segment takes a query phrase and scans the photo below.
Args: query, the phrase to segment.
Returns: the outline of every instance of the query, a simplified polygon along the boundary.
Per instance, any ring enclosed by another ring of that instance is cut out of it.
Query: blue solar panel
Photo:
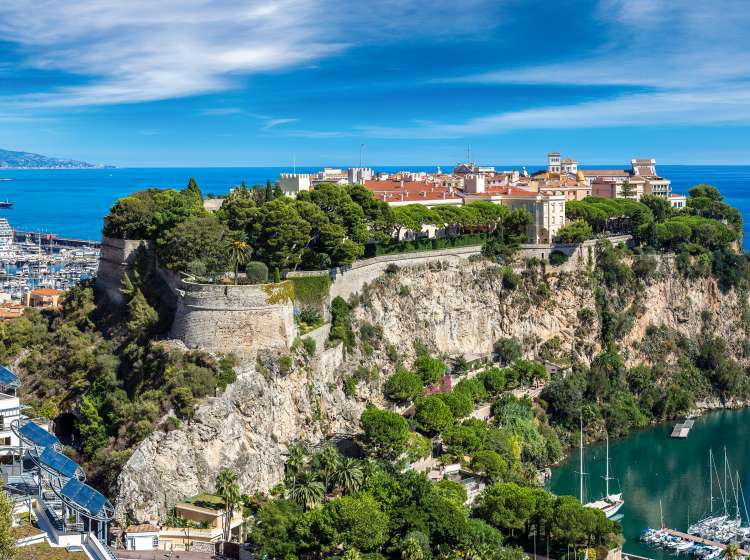
[[[17,375],[4,366],[0,366],[0,384],[8,385],[12,385],[18,383],[18,379]]]
[[[94,516],[100,513],[107,501],[103,495],[91,487],[72,477],[61,490],[62,495],[66,497]]]
[[[50,447],[46,447],[39,457],[41,463],[61,474],[66,477],[70,478],[74,477],[79,467],[77,463],[68,457]]]
[[[38,447],[48,447],[59,443],[58,438],[52,434],[51,434],[33,422],[26,422],[19,430],[20,435],[26,440],[31,442]]]

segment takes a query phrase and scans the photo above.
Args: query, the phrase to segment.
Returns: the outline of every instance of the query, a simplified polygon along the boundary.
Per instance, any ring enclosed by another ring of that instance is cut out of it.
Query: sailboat
[[[609,451],[608,434],[606,440],[606,461],[605,488],[605,495],[598,500],[589,503],[585,503],[585,507],[597,509],[603,512],[608,519],[616,514],[624,504],[624,500],[621,493],[615,494],[610,493],[609,481],[613,479],[610,475],[609,470]],[[580,441],[580,471],[581,475],[580,490],[580,501],[584,504],[583,485],[583,437],[582,422],[581,420]]]

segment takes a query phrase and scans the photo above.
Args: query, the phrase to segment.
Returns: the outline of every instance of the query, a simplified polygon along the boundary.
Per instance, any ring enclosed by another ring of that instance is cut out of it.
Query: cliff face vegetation
[[[326,343],[298,345],[289,354],[266,353],[239,366],[238,380],[220,397],[203,402],[189,423],[167,433],[157,431],[141,443],[119,477],[117,504],[119,516],[143,520],[163,514],[168,504],[198,491],[210,488],[222,467],[237,471],[243,492],[266,491],[283,480],[283,467],[288,446],[297,441],[317,441],[337,433],[358,433],[360,416],[367,403],[402,411],[409,402],[388,402],[383,392],[393,396],[395,383],[386,388],[387,381],[397,370],[429,371],[429,363],[417,363],[421,355],[452,364],[454,375],[470,359],[502,351],[508,341],[516,342],[523,357],[544,360],[556,366],[541,395],[541,405],[564,444],[582,409],[592,436],[605,430],[616,435],[656,420],[680,414],[708,399],[730,402],[746,399],[750,320],[746,291],[717,267],[699,270],[667,255],[659,256],[601,245],[593,259],[574,272],[561,272],[535,259],[515,269],[482,259],[450,264],[439,262],[412,267],[389,267],[388,271],[346,302],[338,298],[333,302],[331,332]],[[518,384],[525,362],[500,375],[506,389]]]

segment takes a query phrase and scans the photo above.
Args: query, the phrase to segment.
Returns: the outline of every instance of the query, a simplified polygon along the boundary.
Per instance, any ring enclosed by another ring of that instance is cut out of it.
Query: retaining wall
[[[282,295],[289,289],[289,283],[256,285],[217,285],[197,284],[182,278],[177,289],[177,306],[170,336],[181,340],[189,347],[219,352],[251,353],[260,349],[275,348],[286,349],[291,345],[296,335],[292,301]]]
[[[120,290],[123,276],[128,269],[132,267],[136,251],[141,244],[149,250],[153,250],[153,242],[141,240],[127,240],[102,237],[99,265],[95,286],[98,294],[104,296],[114,305],[121,305],[125,303],[125,299]]]

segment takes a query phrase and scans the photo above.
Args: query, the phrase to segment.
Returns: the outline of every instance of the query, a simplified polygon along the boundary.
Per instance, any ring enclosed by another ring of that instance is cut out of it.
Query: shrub
[[[555,266],[559,266],[565,263],[569,258],[567,254],[558,250],[556,250],[551,252],[549,256],[549,263]]]
[[[454,418],[450,408],[439,396],[429,396],[416,400],[415,418],[421,430],[428,433],[437,432],[439,433],[453,424]]]
[[[343,381],[343,386],[342,390],[347,398],[351,398],[356,395],[357,379],[353,376],[346,376]]]
[[[282,374],[287,374],[291,371],[293,362],[291,356],[286,355],[279,358],[279,369]]]
[[[309,337],[307,337],[302,339],[302,344],[304,349],[308,356],[314,356],[316,349],[316,344],[315,340]]]
[[[503,275],[502,284],[503,288],[510,290],[515,290],[520,282],[520,276],[514,272],[511,267],[505,265],[502,269]]]
[[[633,272],[637,278],[643,281],[646,281],[652,278],[658,267],[658,262],[654,256],[641,255],[636,257],[632,265]]]
[[[400,270],[400,267],[393,263],[389,263],[385,269],[385,273],[389,275],[393,275],[397,274]]]
[[[248,284],[259,284],[268,282],[269,274],[268,267],[263,262],[257,261],[251,261],[246,264],[245,271]]]
[[[319,324],[322,320],[321,315],[318,310],[313,307],[308,306],[303,308],[300,312],[299,319],[308,325],[315,325]]]
[[[423,387],[422,379],[415,373],[406,370],[400,369],[387,380],[385,387],[385,393],[388,398],[395,401],[401,401],[412,400],[416,398],[422,393]]]

